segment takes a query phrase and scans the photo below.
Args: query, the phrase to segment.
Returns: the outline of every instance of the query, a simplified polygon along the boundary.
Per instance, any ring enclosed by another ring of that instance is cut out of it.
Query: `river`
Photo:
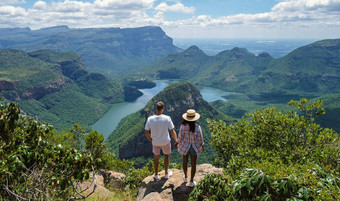
[[[104,135],[105,141],[111,132],[112,133],[117,126],[121,119],[128,115],[133,113],[143,108],[147,103],[150,100],[158,93],[171,84],[179,81],[177,80],[155,80],[156,86],[153,88],[147,89],[143,89],[139,90],[144,94],[132,102],[125,102],[121,103],[113,104],[109,111],[104,114],[99,120],[92,125],[92,129],[96,130],[100,133]],[[203,99],[204,99],[208,102],[212,102],[218,100],[227,100],[223,96],[229,95],[233,92],[227,92],[219,89],[208,87],[198,86],[202,95]]]

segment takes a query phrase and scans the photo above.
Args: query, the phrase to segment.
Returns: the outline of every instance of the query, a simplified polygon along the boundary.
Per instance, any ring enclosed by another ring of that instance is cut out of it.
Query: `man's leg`
[[[158,146],[153,145],[154,160],[154,164],[155,176],[159,175],[158,174],[159,161],[160,155],[160,149],[162,149]]]
[[[162,149],[164,156],[164,163],[165,175],[169,174],[168,173],[169,165],[170,161],[171,147],[171,143],[169,142],[168,144],[162,147]]]
[[[168,174],[168,171],[170,159],[170,155],[168,155],[164,154],[164,163],[165,175]]]
[[[154,165],[155,175],[159,175],[158,174],[159,160],[160,156],[161,155],[154,155]]]

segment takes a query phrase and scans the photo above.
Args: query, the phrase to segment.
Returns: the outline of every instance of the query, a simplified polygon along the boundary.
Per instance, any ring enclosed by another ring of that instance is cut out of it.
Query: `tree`
[[[49,124],[44,124],[24,115],[20,115],[20,110],[16,103],[7,104],[0,101],[0,185],[1,191],[0,196],[0,200],[43,200],[66,199],[80,199],[85,198],[89,195],[81,195],[84,189],[80,189],[78,184],[84,180],[89,178],[89,172],[93,170],[93,160],[91,156],[76,149],[64,147],[60,144],[54,144],[47,141],[47,137],[53,128]]]
[[[104,162],[103,157],[108,151],[104,143],[104,137],[103,135],[98,133],[97,130],[93,130],[95,131],[91,131],[88,135],[85,136],[85,148],[93,157],[97,168],[101,168],[105,167],[105,164],[102,163]]]

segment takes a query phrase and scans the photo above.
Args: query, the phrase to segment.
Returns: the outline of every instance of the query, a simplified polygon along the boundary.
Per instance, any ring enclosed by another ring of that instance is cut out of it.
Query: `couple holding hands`
[[[189,155],[191,160],[191,174],[189,186],[194,187],[197,183],[193,180],[196,172],[196,163],[198,155],[204,150],[203,145],[204,145],[202,132],[200,125],[195,122],[200,118],[200,114],[196,113],[195,110],[191,109],[187,110],[187,112],[182,115],[183,121],[180,126],[179,132],[177,137],[172,120],[169,116],[163,114],[164,110],[164,103],[160,101],[156,105],[156,114],[152,116],[148,117],[145,126],[145,134],[148,140],[152,142],[153,151],[154,155],[154,168],[155,172],[154,177],[155,180],[159,180],[158,171],[159,162],[160,154],[160,150],[162,150],[164,157],[164,162],[165,174],[164,178],[167,179],[172,175],[172,171],[168,172],[169,165],[170,161],[171,147],[170,137],[168,133],[169,129],[175,142],[174,146],[183,157],[183,169],[184,175],[183,179],[185,183],[188,182],[188,178],[187,171]]]

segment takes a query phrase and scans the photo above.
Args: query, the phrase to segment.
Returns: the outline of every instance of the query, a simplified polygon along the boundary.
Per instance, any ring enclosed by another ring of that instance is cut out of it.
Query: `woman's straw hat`
[[[196,111],[192,109],[188,109],[190,110],[186,110],[188,111],[182,115],[183,119],[185,119],[187,121],[196,121],[200,118],[200,114],[198,113],[196,113]]]

